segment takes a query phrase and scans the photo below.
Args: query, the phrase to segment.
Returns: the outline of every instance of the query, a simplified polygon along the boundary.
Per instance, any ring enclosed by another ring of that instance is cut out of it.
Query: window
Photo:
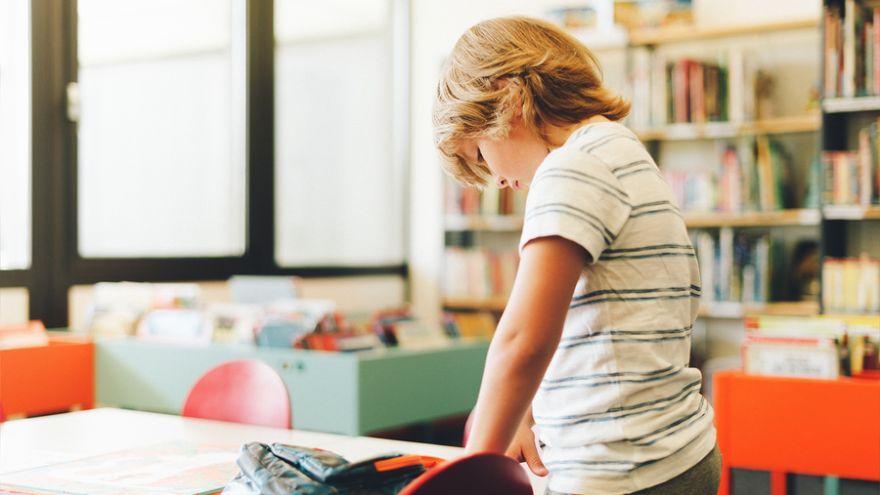
[[[244,252],[246,243],[245,94],[244,28],[243,2],[206,0],[78,0],[79,99],[80,107],[78,134],[78,251],[86,258],[237,256]]]
[[[31,97],[30,27],[29,2],[23,1],[0,1],[0,270],[24,270],[29,268],[31,263],[31,126],[30,111]]]
[[[276,73],[275,90],[276,105],[275,156],[276,262],[282,266],[360,266],[400,264],[403,260],[403,172],[394,157],[394,121],[391,0],[312,2],[297,0],[275,0]]]

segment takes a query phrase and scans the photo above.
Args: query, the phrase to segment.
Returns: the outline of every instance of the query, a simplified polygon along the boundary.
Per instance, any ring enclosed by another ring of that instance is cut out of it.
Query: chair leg
[[[771,495],[786,495],[787,491],[787,477],[785,472],[779,471],[771,471]]]
[[[721,475],[718,493],[718,495],[729,495],[730,489],[730,467],[722,458]]]

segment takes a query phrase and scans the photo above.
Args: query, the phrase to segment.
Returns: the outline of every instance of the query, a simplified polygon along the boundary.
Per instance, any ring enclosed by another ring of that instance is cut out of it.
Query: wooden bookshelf
[[[836,98],[825,98],[822,103],[823,110],[827,113],[849,113],[869,111],[876,111],[880,110],[880,96],[872,96],[870,97]]]
[[[496,297],[482,298],[454,297],[447,297],[442,300],[442,304],[444,308],[490,311],[497,312],[503,311],[506,306],[508,300],[508,296],[494,296]]]
[[[635,131],[639,138],[644,141],[700,140],[707,139],[732,138],[763,134],[785,134],[809,132],[817,132],[821,127],[821,116],[817,113],[798,116],[781,117],[742,123],[720,122],[670,124],[661,128],[641,131]]]
[[[702,303],[698,313],[701,318],[725,318],[736,319],[751,315],[794,316],[814,316],[820,313],[819,303],[815,301],[799,301],[795,302],[774,302],[762,304],[747,304],[735,302],[724,302]]]
[[[503,232],[516,232],[522,229],[524,220],[522,215],[446,215],[444,222],[446,231],[480,231]]]
[[[735,26],[713,27],[702,27],[686,26],[636,30],[630,31],[630,45],[634,46],[653,45],[697,41],[715,38],[752,35],[789,30],[808,29],[817,29],[819,25],[819,19],[812,18],[800,20],[774,23],[767,23]]]
[[[835,220],[880,220],[880,206],[875,205],[871,206],[846,206],[830,205],[823,207],[823,214],[826,219]]]
[[[818,209],[790,209],[776,211],[735,213],[708,212],[704,213],[684,213],[685,224],[690,228],[739,227],[801,226],[814,226],[819,224],[821,219]]]

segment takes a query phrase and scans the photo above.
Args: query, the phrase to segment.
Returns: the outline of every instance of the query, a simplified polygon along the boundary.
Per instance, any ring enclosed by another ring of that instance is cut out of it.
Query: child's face
[[[523,125],[521,120],[516,119],[512,124],[507,138],[497,139],[481,138],[466,144],[471,158],[483,160],[491,171],[496,184],[499,188],[510,187],[514,189],[526,188],[531,182],[537,169],[549,152],[547,145],[530,129]]]

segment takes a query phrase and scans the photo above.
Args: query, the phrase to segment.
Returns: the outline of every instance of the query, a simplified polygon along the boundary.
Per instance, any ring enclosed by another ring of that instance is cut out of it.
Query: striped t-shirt
[[[561,340],[532,404],[538,438],[544,444],[542,458],[550,473],[549,488],[560,493],[618,494],[633,492],[662,483],[689,469],[710,452],[716,443],[712,407],[700,394],[701,372],[689,366],[691,334],[699,303],[701,278],[684,222],[670,191],[649,153],[630,130],[613,121],[585,125],[574,132],[563,146],[550,153],[538,169],[529,189],[520,250],[531,239],[557,235],[582,245],[594,260],[583,269],[570,304]]]

